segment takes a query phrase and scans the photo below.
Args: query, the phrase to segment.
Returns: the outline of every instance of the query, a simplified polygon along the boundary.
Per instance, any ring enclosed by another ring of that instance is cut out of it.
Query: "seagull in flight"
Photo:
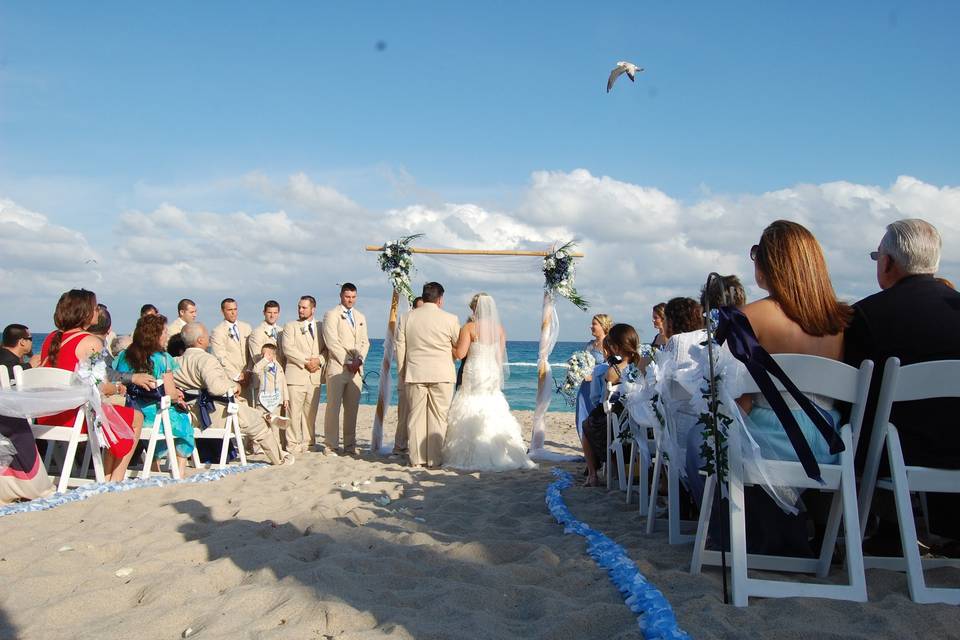
[[[631,81],[631,82],[635,81],[635,75],[639,72],[643,72],[645,69],[627,61],[618,61],[616,66],[610,73],[607,84],[607,92],[609,93],[618,77],[625,72]]]

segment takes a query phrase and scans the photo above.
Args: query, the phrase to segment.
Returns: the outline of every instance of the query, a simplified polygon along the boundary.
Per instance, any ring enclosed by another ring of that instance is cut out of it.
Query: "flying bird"
[[[85,264],[97,264],[97,260],[95,259],[87,259],[85,262]]]
[[[624,61],[619,61],[616,66],[611,72],[608,79],[607,88],[607,92],[609,93],[618,77],[625,72],[633,83],[635,80],[635,75],[639,72],[643,72],[644,69],[630,62]]]

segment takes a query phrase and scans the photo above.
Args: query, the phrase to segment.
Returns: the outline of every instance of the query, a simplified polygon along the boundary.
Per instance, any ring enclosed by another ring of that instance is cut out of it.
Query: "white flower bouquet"
[[[575,398],[580,386],[587,376],[591,374],[596,364],[595,357],[586,351],[577,351],[571,355],[567,362],[568,370],[564,381],[560,386],[558,391],[569,398]]]
[[[422,236],[422,234],[414,234],[385,244],[382,249],[378,260],[381,270],[388,275],[389,280],[394,289],[412,302],[415,296],[412,290],[410,276],[413,269],[412,251],[409,246],[412,241]]]
[[[543,271],[545,278],[545,287],[548,292],[554,293],[566,298],[583,311],[588,310],[589,304],[577,291],[574,285],[574,259],[571,255],[575,244],[571,241],[558,248],[553,253],[543,258]]]

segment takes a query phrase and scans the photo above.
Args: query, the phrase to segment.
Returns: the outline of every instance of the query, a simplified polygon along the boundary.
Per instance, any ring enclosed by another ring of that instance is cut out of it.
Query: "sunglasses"
[[[871,251],[869,255],[871,260],[874,261],[878,261],[881,254],[877,251]]]
[[[754,245],[750,248],[749,255],[750,259],[755,262],[757,258],[759,251],[759,245]]]

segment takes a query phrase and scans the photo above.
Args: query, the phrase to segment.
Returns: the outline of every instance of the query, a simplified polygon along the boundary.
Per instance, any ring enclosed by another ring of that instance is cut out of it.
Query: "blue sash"
[[[780,422],[808,477],[822,483],[822,477],[818,463],[795,418],[770,377],[771,374],[779,380],[809,418],[827,443],[831,454],[837,454],[845,449],[837,431],[824,416],[822,411],[796,387],[775,360],[760,344],[747,317],[735,307],[718,308],[719,321],[714,335],[718,344],[726,344],[732,355],[744,364]]]

